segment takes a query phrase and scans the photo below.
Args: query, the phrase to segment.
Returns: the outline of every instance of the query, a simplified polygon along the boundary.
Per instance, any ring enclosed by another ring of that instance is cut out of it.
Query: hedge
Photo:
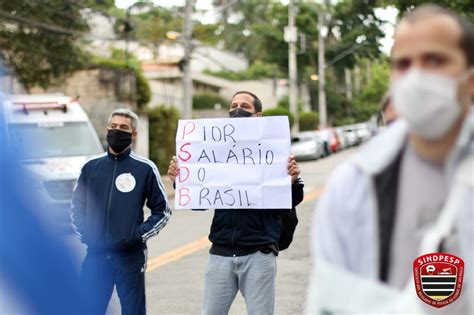
[[[290,128],[293,125],[294,121],[294,117],[292,113],[290,113],[290,111],[284,108],[280,107],[275,107],[277,108],[274,108],[266,110],[263,111],[263,116],[288,116],[290,124]]]
[[[218,103],[222,106],[222,108],[226,107],[228,103],[225,99],[217,94],[210,93],[206,93],[202,92],[203,93],[197,93],[193,95],[193,109],[214,109],[214,105]]]
[[[317,112],[305,112],[303,113],[299,113],[299,125],[300,131],[307,131],[316,130],[319,124],[319,116]]]
[[[159,106],[147,110],[149,121],[149,137],[150,159],[156,163],[161,174],[166,174],[171,157],[176,154],[175,147],[176,149],[175,139],[178,122],[180,115],[179,111],[173,107]]]

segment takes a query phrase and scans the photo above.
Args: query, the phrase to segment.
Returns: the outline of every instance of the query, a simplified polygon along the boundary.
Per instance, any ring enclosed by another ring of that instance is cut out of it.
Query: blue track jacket
[[[142,245],[146,240],[155,235],[166,225],[171,215],[165,191],[158,171],[154,163],[136,154],[129,149],[117,156],[110,153],[105,153],[88,161],[83,167],[72,198],[71,215],[74,227],[82,242],[87,245],[89,251],[124,251]],[[146,206],[151,210],[151,214],[145,222],[143,209],[146,200]]]

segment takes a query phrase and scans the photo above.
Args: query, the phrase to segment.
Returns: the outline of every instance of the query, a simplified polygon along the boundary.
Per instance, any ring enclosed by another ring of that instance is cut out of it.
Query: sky
[[[382,51],[388,55],[393,44],[394,26],[398,12],[396,8],[392,7],[388,7],[383,9],[376,9],[375,14],[381,19],[387,22],[383,28],[386,37],[381,40],[382,47]],[[215,17],[215,11],[213,11],[212,0],[196,0],[196,9],[202,12],[209,11],[206,13],[201,13],[195,17],[205,24],[205,21],[214,21]],[[180,6],[184,6],[186,0],[154,0],[153,2],[163,7]],[[120,8],[126,8],[136,2],[138,0],[115,0],[116,6]],[[287,4],[289,0],[282,0],[282,4]]]

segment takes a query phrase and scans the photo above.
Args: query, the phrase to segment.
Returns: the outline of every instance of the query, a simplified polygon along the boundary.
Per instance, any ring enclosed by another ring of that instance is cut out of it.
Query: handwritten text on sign
[[[179,175],[176,180],[176,192],[175,205],[176,209],[238,208],[277,209],[291,208],[291,178],[287,172],[288,158],[290,154],[290,136],[288,118],[283,116],[267,117],[185,120],[179,121],[176,139],[179,170]]]

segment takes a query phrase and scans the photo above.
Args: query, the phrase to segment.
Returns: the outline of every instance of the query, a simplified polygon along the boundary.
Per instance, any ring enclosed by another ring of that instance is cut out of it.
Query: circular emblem
[[[119,191],[125,193],[131,192],[135,187],[136,185],[136,181],[132,174],[130,173],[123,173],[116,178],[115,183],[116,186]]]
[[[433,307],[440,308],[450,304],[457,300],[461,293],[462,286],[464,275],[464,261],[459,257],[446,253],[429,253],[416,258],[413,263],[413,272],[416,292],[419,298],[424,302]]]

